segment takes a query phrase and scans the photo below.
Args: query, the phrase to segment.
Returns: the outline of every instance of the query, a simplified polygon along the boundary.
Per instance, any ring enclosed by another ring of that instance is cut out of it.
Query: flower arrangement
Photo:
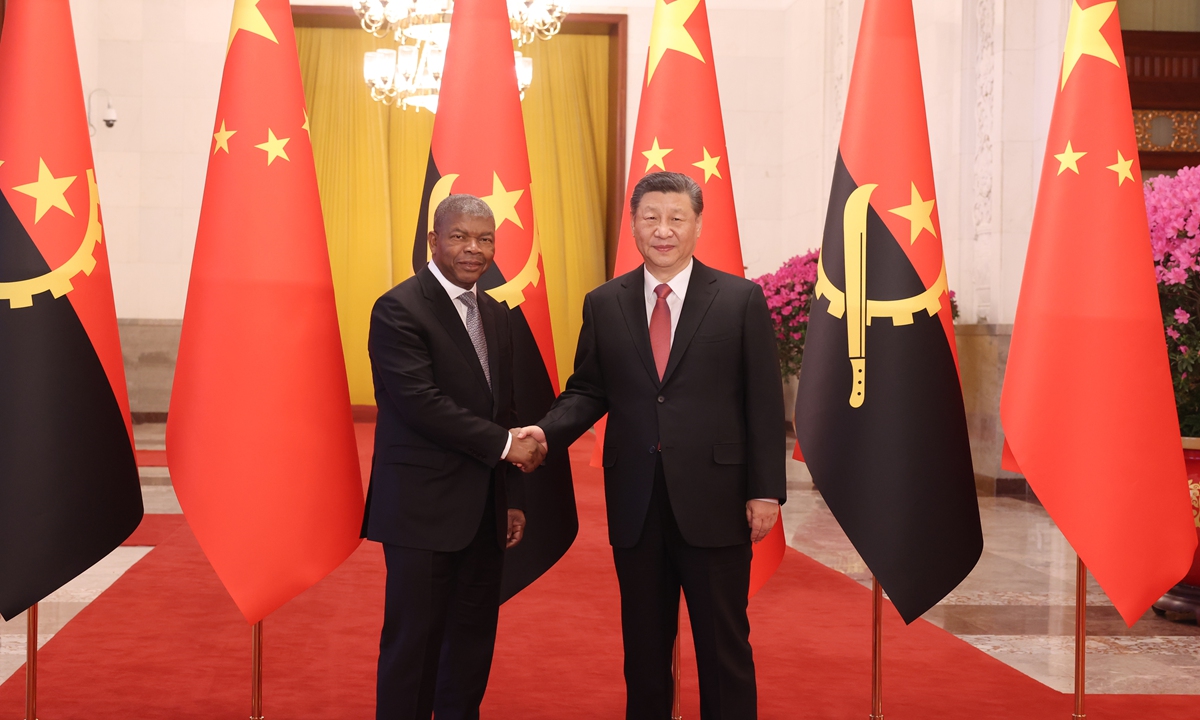
[[[769,273],[754,279],[763,289],[776,333],[781,371],[785,378],[797,375],[801,365],[813,290],[817,276],[817,262],[819,251],[814,250],[803,255],[790,258],[776,273]]]
[[[1200,436],[1200,322],[1200,262],[1196,259],[1200,248],[1200,167],[1182,168],[1175,177],[1159,176],[1151,179],[1145,183],[1145,197],[1165,332],[1168,339],[1168,349],[1181,434],[1185,436]]]

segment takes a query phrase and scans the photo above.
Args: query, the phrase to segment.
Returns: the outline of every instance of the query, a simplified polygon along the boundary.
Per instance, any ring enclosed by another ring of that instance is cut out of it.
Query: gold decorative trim
[[[1200,111],[1144,110],[1134,110],[1135,133],[1139,150],[1149,152],[1200,152]],[[1158,145],[1152,142],[1151,125],[1154,120],[1165,117],[1173,121],[1173,133],[1172,142],[1168,145]]]

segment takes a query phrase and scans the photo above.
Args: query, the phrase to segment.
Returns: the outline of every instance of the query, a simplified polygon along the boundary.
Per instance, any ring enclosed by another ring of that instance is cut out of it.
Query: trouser
[[[429,720],[432,714],[439,720],[477,720],[491,667],[497,626],[503,553],[497,542],[497,523],[493,498],[489,498],[477,534],[465,549],[455,552],[439,552],[384,544],[387,573],[384,626],[381,637],[377,682],[376,720]]]
[[[626,720],[669,720],[673,693],[671,662],[678,621],[680,589],[686,598],[697,658],[702,720],[754,720],[757,716],[757,694],[747,612],[747,602],[752,551],[750,542],[729,547],[705,548],[689,545],[682,537],[671,508],[660,459],[657,469],[651,501],[639,543],[633,547],[612,549],[620,587],[625,677],[627,689]]]

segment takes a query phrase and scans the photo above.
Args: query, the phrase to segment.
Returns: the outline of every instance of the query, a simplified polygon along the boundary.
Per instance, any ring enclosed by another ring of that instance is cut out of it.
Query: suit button
[[[660,403],[664,403],[665,401],[665,397],[663,396],[658,396],[657,398],[657,402]]]
[[[656,451],[656,446],[650,446],[649,451],[650,454],[654,454]]]

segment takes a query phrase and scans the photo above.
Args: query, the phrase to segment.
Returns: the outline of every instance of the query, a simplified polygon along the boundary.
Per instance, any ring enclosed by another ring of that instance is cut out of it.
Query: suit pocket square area
[[[384,463],[410,465],[434,469],[440,469],[446,464],[447,454],[444,450],[423,447],[394,445],[383,448],[377,455],[377,460]]]
[[[725,465],[734,465],[745,464],[745,446],[741,443],[731,443],[727,444],[717,444],[713,446],[713,459],[716,464]]]

